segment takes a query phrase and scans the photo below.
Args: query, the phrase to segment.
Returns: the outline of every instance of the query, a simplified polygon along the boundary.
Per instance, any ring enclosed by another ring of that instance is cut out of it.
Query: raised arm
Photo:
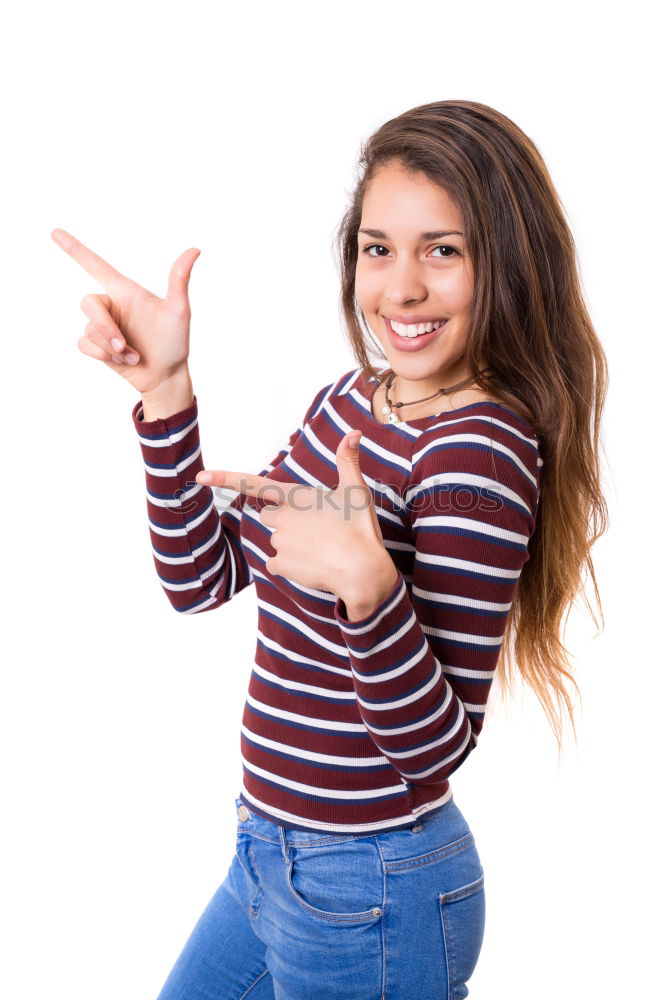
[[[512,418],[503,419],[478,414],[447,423],[417,441],[412,459],[412,473],[405,494],[405,514],[412,526],[415,550],[411,588],[400,572],[392,592],[366,617],[353,623],[346,619],[344,603],[338,601],[334,610],[349,652],[355,690],[364,724],[376,745],[408,782],[419,785],[439,784],[460,766],[477,743],[509,613],[522,568],[529,557],[528,542],[534,530],[541,460],[536,436],[517,431]]]
[[[219,607],[251,582],[251,575],[243,554],[239,538],[240,516],[246,498],[239,496],[219,515],[214,506],[212,489],[195,483],[196,473],[203,468],[197,418],[197,405],[189,375],[188,364],[191,314],[188,291],[191,269],[200,251],[194,247],[180,255],[170,269],[166,296],[162,299],[126,276],[68,232],[57,227],[51,234],[53,240],[104,288],[104,293],[86,295],[80,305],[89,320],[77,345],[83,353],[103,363],[136,388],[142,398],[131,411],[145,463],[149,525],[157,573],[171,603],[179,612],[192,613]],[[260,474],[268,474],[288,453],[302,430],[297,428],[286,446]]]

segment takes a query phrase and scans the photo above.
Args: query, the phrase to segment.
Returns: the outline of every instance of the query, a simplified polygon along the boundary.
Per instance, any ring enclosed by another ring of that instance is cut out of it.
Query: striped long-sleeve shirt
[[[241,725],[242,784],[238,795],[251,810],[283,826],[327,833],[374,833],[411,826],[416,817],[445,803],[452,795],[449,778],[476,746],[512,600],[534,530],[542,468],[538,439],[531,426],[503,405],[484,401],[395,425],[380,423],[371,412],[377,381],[355,368],[319,391],[286,445],[259,475],[333,490],[339,484],[335,453],[341,438],[351,429],[361,429],[360,464],[364,480],[371,491],[385,546],[398,571],[394,590],[363,620],[349,622],[343,600],[331,592],[308,588],[266,570],[272,531],[258,519],[266,500],[226,490],[232,500],[225,507],[211,487],[196,484],[195,476],[203,467],[195,396],[190,406],[166,418],[144,422],[141,401],[131,411],[145,464],[150,538],[159,580],[174,610],[190,615],[218,608],[253,582],[258,603],[257,643]]]

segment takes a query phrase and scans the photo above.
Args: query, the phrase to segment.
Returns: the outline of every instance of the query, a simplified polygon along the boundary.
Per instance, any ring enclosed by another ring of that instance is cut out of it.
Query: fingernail
[[[119,352],[123,350],[123,343],[118,337],[111,339],[111,343],[115,350]]]
[[[197,482],[202,483],[210,483],[212,480],[212,474],[207,472],[202,472],[197,474],[196,478]]]
[[[126,352],[125,356],[125,360],[130,364],[135,364],[138,362],[139,358],[138,354],[134,353],[128,353]]]

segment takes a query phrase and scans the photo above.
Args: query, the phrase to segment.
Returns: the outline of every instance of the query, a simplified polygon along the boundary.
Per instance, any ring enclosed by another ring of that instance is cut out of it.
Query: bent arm
[[[334,609],[349,655],[360,714],[374,743],[406,780],[417,785],[439,784],[460,767],[477,743],[509,613],[535,525],[539,460],[537,442],[502,429],[500,421],[497,426],[446,427],[440,439],[433,437],[412,457],[413,474],[406,489],[406,511],[414,536],[415,556],[410,589],[401,572],[387,596],[363,618],[351,621],[340,599]]]
[[[199,433],[197,399],[194,395],[191,403],[176,412],[169,412],[170,404],[166,401],[161,408],[169,414],[145,421],[144,400],[133,406],[132,415],[144,462],[149,530],[158,578],[172,607],[181,613],[193,614],[215,609],[226,603],[253,582],[253,575],[244,553],[240,533],[242,513],[248,495],[239,493],[225,506],[216,507],[213,488],[195,482],[196,474],[204,468]],[[314,409],[320,393],[308,410],[302,425],[293,431],[287,444],[258,475],[268,475],[290,452]]]

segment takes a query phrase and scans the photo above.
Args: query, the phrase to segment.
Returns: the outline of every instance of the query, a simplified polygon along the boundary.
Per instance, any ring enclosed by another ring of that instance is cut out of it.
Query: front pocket
[[[483,940],[485,924],[485,900],[484,877],[483,873],[471,882],[456,889],[439,893],[439,899],[442,928],[449,980],[449,1000],[466,997],[468,993],[466,983],[471,978],[479,958]]]
[[[287,883],[292,896],[303,910],[318,919],[334,923],[355,924],[376,921],[381,917],[383,904],[383,875],[379,855],[374,841],[370,839],[337,844],[326,847],[292,847],[290,860],[287,866]]]
[[[237,837],[236,850],[236,856],[241,867],[245,873],[248,879],[256,888],[260,889],[261,885],[255,864],[251,837],[246,834],[239,834]]]

